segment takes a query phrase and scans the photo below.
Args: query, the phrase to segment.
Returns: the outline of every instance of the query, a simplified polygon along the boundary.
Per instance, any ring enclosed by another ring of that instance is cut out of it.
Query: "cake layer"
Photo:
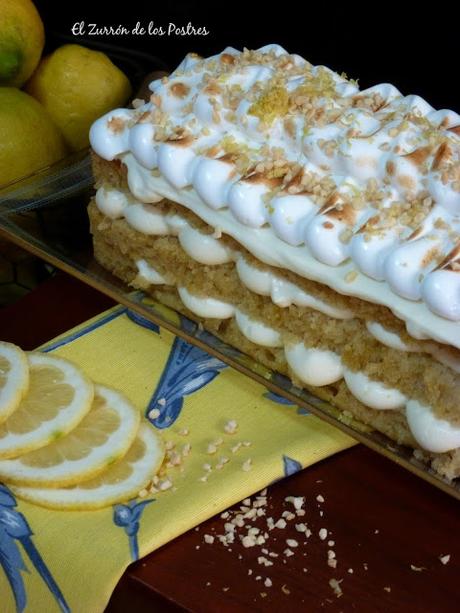
[[[125,220],[112,220],[104,216],[93,202],[89,208],[96,256],[100,263],[133,286],[142,288],[164,302],[202,322],[206,328],[269,367],[289,376],[296,383],[400,443],[416,447],[417,443],[408,424],[401,401],[396,392],[385,384],[379,386],[378,381],[386,381],[387,373],[395,371],[404,372],[408,375],[407,390],[413,387],[416,381],[411,368],[405,365],[407,355],[400,352],[398,364],[392,363],[389,371],[382,365],[381,356],[387,348],[373,339],[359,319],[337,320],[309,307],[281,306],[274,304],[269,297],[260,296],[249,290],[241,283],[234,264],[230,263],[208,266],[195,262],[182,248],[178,239],[170,236],[147,237],[130,227]],[[378,365],[378,376],[364,375],[368,387],[366,399],[353,385],[353,371],[350,363],[355,351],[365,347],[364,339],[372,344],[373,363]],[[451,477],[456,476],[457,451],[451,450],[446,453],[428,455],[439,465],[443,464],[442,474]],[[425,355],[425,369],[434,368],[433,377],[439,367],[447,370]],[[350,335],[353,339],[346,354],[343,350]],[[346,330],[340,329],[345,322],[352,327]],[[370,402],[375,408],[368,407],[361,400]],[[167,210],[168,204],[162,204],[163,211]],[[298,322],[297,326],[292,323],[295,318]]]
[[[458,446],[458,410],[453,389],[458,386],[459,375],[428,355],[416,351],[408,353],[382,344],[368,331],[369,323],[356,318],[333,317],[311,306],[279,306],[269,297],[257,295],[242,283],[238,269],[248,256],[240,251],[236,266],[233,261],[222,264],[204,265],[191,258],[182,247],[181,240],[173,236],[148,236],[135,230],[124,220],[112,220],[102,215],[93,202],[90,208],[96,256],[104,265],[135,286],[147,289],[153,285],[164,284],[178,287],[180,296],[187,307],[197,315],[207,318],[217,319],[234,317],[238,327],[249,340],[270,348],[284,347],[285,358],[295,379],[315,388],[344,379],[346,386],[356,397],[375,410],[394,412],[412,404],[422,407],[432,406],[427,416],[432,416],[435,423],[430,436],[421,437],[418,432],[426,416],[414,414],[412,427],[423,446],[436,451],[443,451]],[[173,206],[174,217],[180,217],[175,206],[164,203],[160,208],[163,216],[172,215],[167,206]],[[438,429],[437,423],[450,420],[450,433]],[[124,254],[124,259],[116,256],[116,268],[106,255],[112,251],[116,254]],[[181,228],[194,226],[182,223]]]

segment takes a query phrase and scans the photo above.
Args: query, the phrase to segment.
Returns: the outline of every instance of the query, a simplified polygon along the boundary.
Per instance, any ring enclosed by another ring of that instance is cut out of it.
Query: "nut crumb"
[[[325,500],[323,496],[322,495],[318,495],[316,498],[316,499],[319,503],[323,503]]]
[[[295,524],[295,529],[299,532],[304,533],[307,531],[307,527],[305,523],[298,523],[300,524]]]
[[[294,539],[288,539],[287,538],[286,543],[289,547],[293,547],[294,548],[298,547],[299,543]]]
[[[424,567],[418,567],[412,564],[410,566],[411,570],[415,571],[416,572],[421,572],[427,569]]]
[[[214,540],[214,536],[207,534],[206,535],[205,533],[204,538],[205,543],[209,544],[213,544],[215,539]]]
[[[287,588],[286,584],[283,584],[281,588],[282,592],[287,595],[289,595],[290,594],[290,590]]]
[[[358,274],[359,273],[355,270],[351,270],[353,271],[349,271],[345,276],[344,279],[347,283],[351,283],[357,278]]]
[[[443,555],[439,556],[439,559],[443,565],[446,565],[450,560],[450,554],[445,554],[447,555]]]
[[[249,458],[242,464],[242,470],[245,472],[249,472],[252,468],[252,460],[253,459]]]
[[[256,544],[256,539],[251,535],[247,535],[242,538],[242,543],[245,548],[254,547]]]
[[[387,586],[382,589],[386,590],[384,591],[391,592],[391,587]]]
[[[319,531],[318,535],[321,540],[325,540],[327,537],[328,533],[327,529],[323,528],[322,527]]]
[[[148,414],[148,418],[153,420],[154,419],[158,418],[160,415],[160,411],[157,409],[151,409]]]
[[[267,577],[264,582],[264,584],[266,587],[270,587],[274,584],[272,584],[272,580],[271,579]]]
[[[169,478],[166,478],[162,480],[161,479],[158,485],[158,489],[161,491],[165,491],[171,488],[173,484]]]
[[[224,425],[224,429],[225,433],[230,434],[235,434],[238,428],[238,423],[234,420],[230,420]]]
[[[338,598],[342,596],[343,592],[340,586],[340,583],[344,580],[338,580],[334,578],[333,578],[329,580],[329,584],[332,589],[337,597]]]
[[[303,506],[305,501],[305,497],[300,496],[296,497],[292,496],[285,497],[285,501],[291,503],[297,511],[301,509],[302,509]]]

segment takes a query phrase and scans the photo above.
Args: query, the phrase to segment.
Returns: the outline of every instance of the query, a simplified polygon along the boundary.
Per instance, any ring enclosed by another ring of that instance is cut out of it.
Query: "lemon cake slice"
[[[316,66],[274,44],[255,51],[228,49],[206,60],[190,53],[171,75],[151,83],[149,102],[135,101],[132,109],[116,109],[94,122],[90,132],[97,192],[89,207],[96,259],[119,277],[202,322],[205,327],[268,366],[290,376],[293,381],[397,441],[410,446],[447,480],[460,476],[460,115],[450,110],[435,110],[419,96],[404,96],[391,84],[380,84],[361,91],[356,83],[323,66]]]

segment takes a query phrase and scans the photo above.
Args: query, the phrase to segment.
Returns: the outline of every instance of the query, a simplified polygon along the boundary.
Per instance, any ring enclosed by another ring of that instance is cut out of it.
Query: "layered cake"
[[[117,109],[97,120],[90,131],[97,191],[89,209],[96,258],[101,264],[132,285],[200,321],[204,327],[315,394],[398,442],[410,446],[447,480],[460,476],[460,115],[448,110],[436,110],[417,95],[404,96],[391,84],[380,84],[361,91],[357,83],[323,66],[316,66],[274,44],[255,51],[228,49],[206,60],[190,53],[171,75],[152,82],[149,102],[135,101],[132,109]]]

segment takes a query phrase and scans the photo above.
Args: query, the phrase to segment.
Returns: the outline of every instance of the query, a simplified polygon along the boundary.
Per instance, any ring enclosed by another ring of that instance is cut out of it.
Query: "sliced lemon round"
[[[74,364],[62,358],[42,353],[30,353],[26,355],[29,363],[29,388],[16,409],[11,414],[0,426],[0,458],[12,458],[42,447],[63,436],[75,428],[91,408],[94,392],[94,385]]]
[[[91,410],[71,432],[46,446],[13,459],[0,460],[0,478],[6,482],[24,485],[55,487],[69,486],[89,479],[102,472],[125,455],[135,439],[140,423],[140,412],[120,392],[96,384],[94,397]]]
[[[150,425],[142,423],[139,428],[138,433],[132,445],[123,459],[113,465],[105,472],[93,479],[84,482],[78,485],[66,488],[39,488],[16,486],[12,485],[11,490],[19,497],[41,506],[61,510],[93,510],[137,497],[139,492],[146,487],[160,468],[165,454],[164,445],[160,437]]]
[[[20,348],[13,344],[0,341],[0,423],[6,420],[13,411],[18,407],[21,400],[27,391],[29,384],[29,367],[26,355]]]

